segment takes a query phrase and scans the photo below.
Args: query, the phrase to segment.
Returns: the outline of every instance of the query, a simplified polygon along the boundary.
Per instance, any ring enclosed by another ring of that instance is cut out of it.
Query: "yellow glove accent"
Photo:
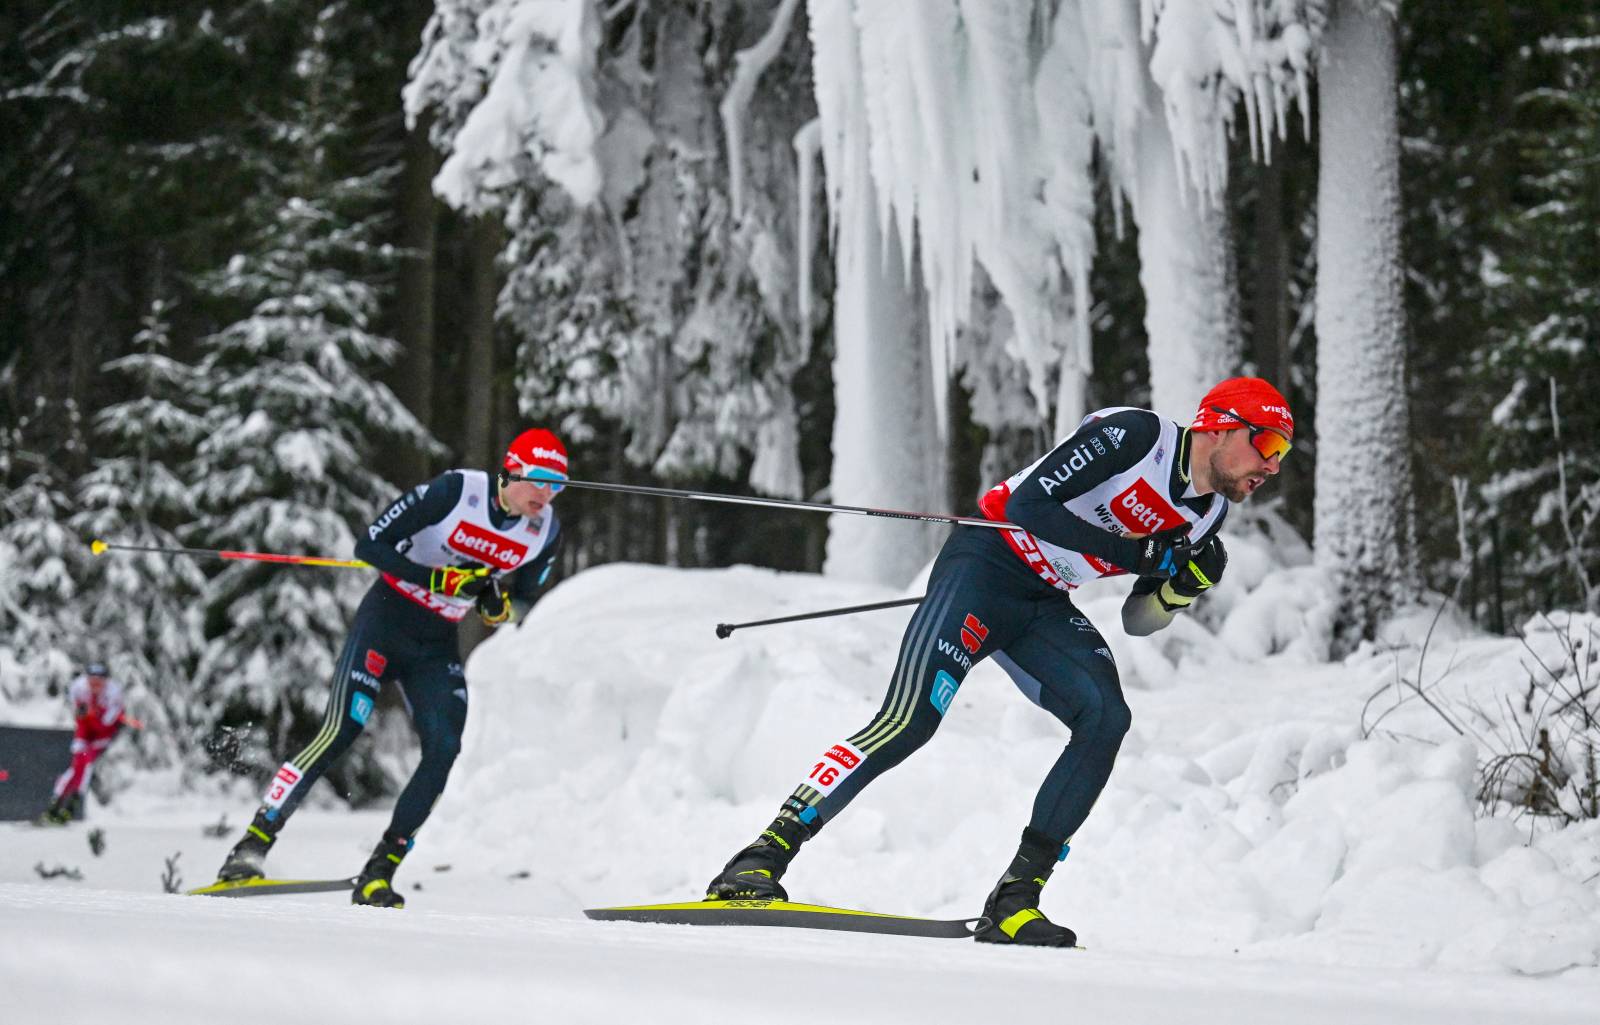
[[[1158,599],[1166,610],[1170,612],[1188,607],[1194,601],[1196,596],[1184,595],[1176,592],[1170,580],[1162,583],[1157,592]]]
[[[433,570],[430,576],[430,591],[449,596],[462,595],[465,588],[466,596],[471,596],[477,589],[470,586],[487,577],[490,571],[487,567],[464,568],[450,567],[440,567]]]

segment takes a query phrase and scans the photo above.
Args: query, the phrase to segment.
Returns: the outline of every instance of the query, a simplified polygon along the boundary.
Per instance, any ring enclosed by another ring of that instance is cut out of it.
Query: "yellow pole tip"
[[[98,556],[106,551],[108,546],[103,540],[96,539],[91,542],[91,550],[93,554]]]

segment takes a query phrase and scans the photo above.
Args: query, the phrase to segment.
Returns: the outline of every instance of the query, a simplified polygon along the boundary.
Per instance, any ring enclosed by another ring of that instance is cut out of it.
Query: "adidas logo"
[[[1111,443],[1114,449],[1119,449],[1126,436],[1126,430],[1122,428],[1109,426],[1101,429]]]

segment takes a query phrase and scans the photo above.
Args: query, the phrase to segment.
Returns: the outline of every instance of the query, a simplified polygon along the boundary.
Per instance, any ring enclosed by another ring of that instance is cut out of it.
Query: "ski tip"
[[[97,556],[103,554],[108,548],[107,543],[99,539],[95,539],[90,542],[91,553]]]

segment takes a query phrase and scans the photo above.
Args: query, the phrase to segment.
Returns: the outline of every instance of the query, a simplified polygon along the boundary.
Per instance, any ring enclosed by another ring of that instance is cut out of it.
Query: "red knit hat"
[[[1218,383],[1201,400],[1191,427],[1194,431],[1224,431],[1244,428],[1247,424],[1226,414],[1233,413],[1255,426],[1272,429],[1292,439],[1294,431],[1294,420],[1286,399],[1276,388],[1264,379],[1251,377],[1235,377]]]
[[[566,450],[560,439],[551,431],[541,428],[535,428],[522,432],[508,447],[503,464],[505,471],[520,476],[532,476],[537,478],[564,480],[568,475],[568,459]]]

